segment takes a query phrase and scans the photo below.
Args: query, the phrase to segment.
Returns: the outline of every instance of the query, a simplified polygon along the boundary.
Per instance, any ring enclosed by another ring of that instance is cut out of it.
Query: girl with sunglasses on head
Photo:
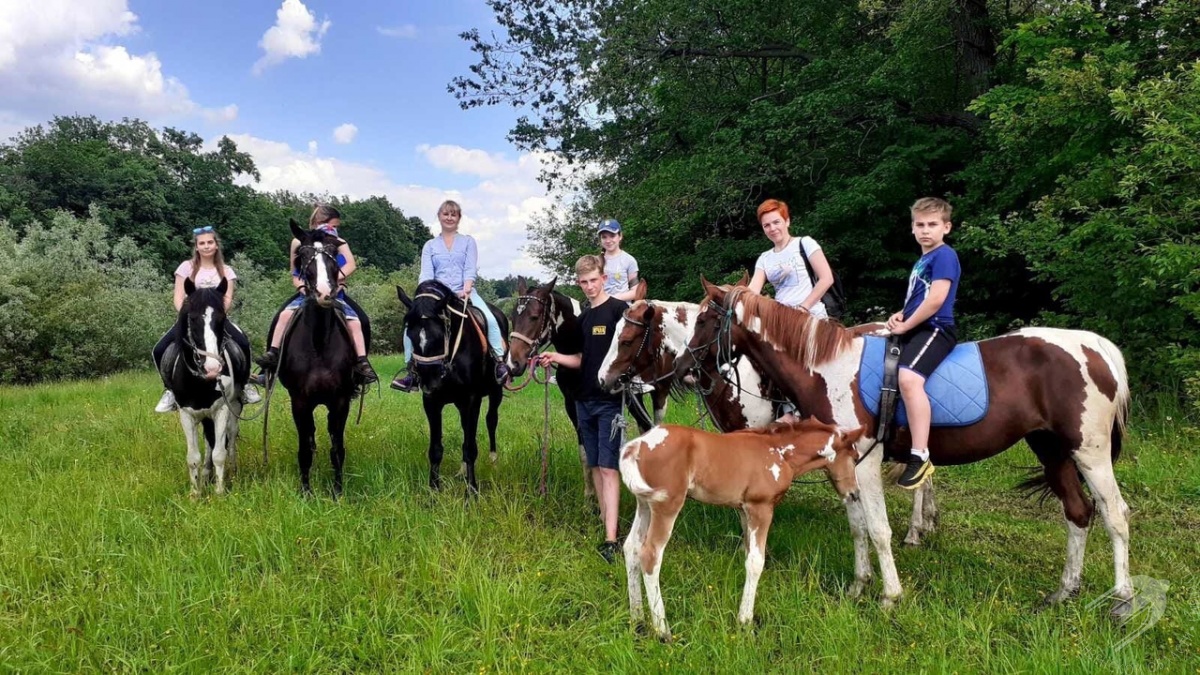
[[[237,276],[232,267],[225,265],[219,239],[212,224],[193,229],[194,244],[192,257],[182,262],[176,269],[174,275],[174,307],[178,314],[185,298],[184,284],[188,278],[199,288],[216,288],[223,277],[229,283],[224,299],[225,311],[230,309],[235,291]],[[228,337],[243,350],[248,360],[251,353],[248,338],[232,320],[228,319],[225,324]],[[167,348],[176,338],[176,327],[173,323],[171,328],[159,341],[153,349],[153,358],[156,368],[161,372],[160,365]],[[168,388],[163,394],[154,410],[160,413],[170,412],[178,408],[173,394]],[[247,404],[258,403],[261,399],[257,391],[250,387],[245,387],[242,396],[243,402]]]

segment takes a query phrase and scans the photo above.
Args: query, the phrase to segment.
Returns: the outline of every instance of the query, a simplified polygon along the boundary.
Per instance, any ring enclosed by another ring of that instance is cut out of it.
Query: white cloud
[[[357,126],[351,123],[344,123],[335,128],[332,134],[335,141],[341,144],[349,144],[354,140],[358,132]]]
[[[389,37],[407,39],[411,39],[417,37],[417,29],[415,25],[411,24],[405,24],[393,27],[385,27],[377,26],[376,31],[380,34]]]
[[[321,47],[320,41],[331,26],[331,22],[327,19],[318,23],[314,14],[299,0],[284,0],[276,14],[276,23],[264,33],[259,45],[265,53],[254,65],[253,72],[259,74],[269,67],[290,58],[305,58],[310,55],[320,53]]]
[[[247,135],[229,135],[239,149],[252,155],[261,175],[261,181],[254,186],[263,191],[285,190],[349,196],[356,199],[383,194],[407,215],[419,216],[428,224],[436,226],[436,210],[445,199],[455,199],[463,205],[462,231],[476,237],[481,249],[480,270],[485,277],[498,278],[511,274],[522,274],[546,277],[546,271],[523,249],[527,242],[527,228],[534,217],[554,203],[537,179],[539,172],[553,160],[552,156],[540,153],[520,155],[514,162],[497,155],[456,146],[437,146],[443,150],[432,153],[417,149],[432,164],[431,157],[486,156],[493,164],[493,176],[464,189],[450,190],[431,185],[400,184],[394,181],[381,169],[372,166],[316,155],[314,142],[310,142],[308,152],[294,149],[287,144]],[[353,244],[355,234],[352,223],[347,223],[347,235]]]
[[[315,140],[310,140],[307,145],[309,154],[315,155],[318,151],[318,142]]]
[[[0,114],[43,121],[54,114],[85,112],[105,116],[133,116],[157,119],[198,115],[215,123],[226,122],[236,117],[236,105],[208,110],[192,100],[183,82],[164,73],[162,64],[154,53],[134,54],[118,41],[139,31],[136,14],[128,10],[127,0],[97,0],[81,3],[65,0],[39,0],[35,2],[0,2],[0,90],[6,93],[0,101]]]
[[[434,167],[455,173],[486,177],[497,176],[511,163],[507,162],[502,155],[489,153],[478,149],[469,149],[454,145],[441,145],[433,146],[423,144],[417,147],[418,153],[425,157]]]

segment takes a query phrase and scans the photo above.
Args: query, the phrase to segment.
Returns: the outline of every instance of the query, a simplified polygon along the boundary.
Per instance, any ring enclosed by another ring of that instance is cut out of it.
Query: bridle
[[[433,366],[440,365],[445,371],[447,362],[452,362],[461,344],[462,337],[468,316],[465,310],[465,303],[462,311],[450,306],[447,297],[437,293],[426,292],[417,294],[414,298],[414,302],[418,299],[425,298],[432,299],[439,303],[445,303],[443,311],[436,315],[420,317],[422,320],[439,319],[443,325],[443,348],[441,353],[431,356],[421,355],[414,352],[412,356],[414,361],[423,366]],[[459,329],[452,348],[450,344],[451,320],[450,314],[460,316]]]
[[[551,295],[551,301],[546,300],[530,294],[518,296],[515,311],[515,316],[521,316],[529,306],[531,302],[536,302],[542,305],[544,310],[537,331],[536,338],[531,338],[515,330],[509,333],[510,343],[514,338],[525,343],[530,347],[531,355],[536,354],[548,343],[552,337],[557,318],[557,308]]]
[[[630,307],[622,314],[622,318],[625,322],[643,328],[643,335],[637,351],[630,360],[629,364],[616,380],[624,386],[631,384],[633,379],[637,376],[636,365],[642,353],[646,351],[650,341],[653,328],[653,322],[644,322],[632,317],[628,313],[634,308]],[[673,372],[669,372],[645,383],[651,385],[674,376]],[[662,345],[661,340],[655,354],[651,353],[652,363],[659,361],[662,355]],[[648,307],[656,309],[650,301],[645,301]]]
[[[299,270],[306,296],[313,297],[311,292],[313,289],[306,273],[308,265],[319,257],[323,257],[330,261],[334,267],[333,292],[336,297],[340,284],[341,268],[338,263],[336,255],[332,255],[326,250],[323,242],[318,241],[298,247],[296,252],[298,261],[297,269]]]

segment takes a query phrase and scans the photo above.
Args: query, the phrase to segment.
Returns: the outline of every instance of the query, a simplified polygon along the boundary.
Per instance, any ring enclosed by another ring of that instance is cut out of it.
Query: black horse
[[[249,355],[225,334],[226,315],[223,301],[229,283],[224,278],[216,288],[197,288],[191,279],[185,279],[184,286],[186,296],[179,312],[173,334],[176,338],[168,347],[160,363],[160,374],[175,397],[188,448],[188,465],[193,497],[199,496],[204,485],[215,478],[215,493],[224,494],[226,487],[227,464],[231,474],[236,467],[236,443],[242,406],[241,393],[249,377]],[[197,423],[204,429],[205,451],[202,456],[196,432]]]
[[[441,481],[439,472],[444,450],[442,442],[442,410],[448,403],[458,407],[463,433],[462,455],[468,486],[468,496],[479,493],[474,469],[479,449],[476,437],[480,410],[485,396],[490,400],[486,419],[492,462],[496,460],[496,429],[503,390],[495,378],[492,358],[485,343],[483,317],[469,318],[468,304],[441,282],[430,280],[419,284],[411,300],[402,288],[397,287],[398,297],[407,310],[405,318],[405,332],[412,342],[414,367],[421,386],[423,405],[430,432],[429,458],[430,464],[430,488],[440,489]],[[497,308],[489,304],[488,308],[504,332],[508,331],[508,320]]]
[[[343,317],[337,310],[337,284],[330,281],[338,279],[337,249],[341,242],[337,237],[320,230],[302,230],[294,220],[289,223],[293,234],[299,242],[295,257],[297,270],[304,282],[305,302],[286,328],[281,347],[277,378],[290,394],[292,412],[298,435],[298,456],[303,492],[311,495],[310,472],[316,447],[314,413],[317,406],[324,405],[327,410],[327,430],[331,441],[330,456],[334,472],[333,495],[339,498],[343,489],[343,467],[345,459],[344,433],[351,402],[357,390],[353,374],[356,358],[354,347]],[[363,332],[369,349],[369,334]]]

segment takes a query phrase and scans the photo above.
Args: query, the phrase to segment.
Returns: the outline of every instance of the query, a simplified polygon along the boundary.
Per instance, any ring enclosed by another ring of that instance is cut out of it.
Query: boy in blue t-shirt
[[[899,388],[907,413],[911,438],[911,455],[897,485],[910,490],[919,487],[935,470],[929,459],[928,443],[931,420],[930,402],[924,388],[925,381],[954,348],[956,340],[953,312],[961,271],[957,255],[943,240],[952,228],[950,203],[938,198],[928,197],[917,200],[911,207],[912,232],[922,250],[922,255],[912,268],[904,309],[888,318],[887,328],[901,339]]]

